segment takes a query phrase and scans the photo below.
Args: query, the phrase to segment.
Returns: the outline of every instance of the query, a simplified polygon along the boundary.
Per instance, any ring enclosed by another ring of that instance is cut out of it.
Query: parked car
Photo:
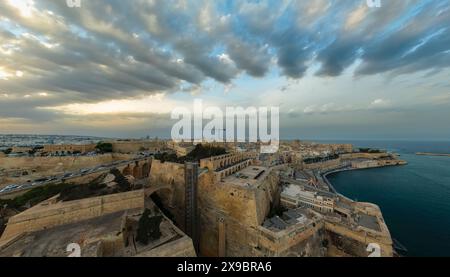
[[[11,190],[15,189],[19,187],[20,186],[15,184],[11,184],[7,186],[6,185],[5,189]]]
[[[21,186],[21,189],[24,189],[32,187],[32,184],[25,184]]]

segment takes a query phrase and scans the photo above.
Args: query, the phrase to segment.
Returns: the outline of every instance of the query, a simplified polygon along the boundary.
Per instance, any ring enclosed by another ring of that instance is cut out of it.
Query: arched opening
[[[143,164],[142,169],[142,177],[145,178],[149,177],[150,173],[150,167],[149,162],[148,164],[147,162]]]
[[[124,168],[122,172],[123,175],[125,176],[132,175],[132,171],[130,165],[126,165],[128,166]]]
[[[141,167],[137,164],[136,164],[133,169],[133,177],[137,179],[138,179],[142,178],[142,174]]]
[[[176,217],[176,209],[174,201],[175,200],[173,196],[174,195],[173,188],[173,179],[170,185],[166,185],[149,188],[145,194],[146,198],[150,198],[159,209],[173,222],[179,227],[181,222],[177,222],[181,219]]]

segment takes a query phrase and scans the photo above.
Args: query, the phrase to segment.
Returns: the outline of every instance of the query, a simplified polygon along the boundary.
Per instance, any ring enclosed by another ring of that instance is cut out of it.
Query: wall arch
[[[132,175],[132,170],[130,166],[131,165],[128,165],[123,169],[122,174],[125,176]]]

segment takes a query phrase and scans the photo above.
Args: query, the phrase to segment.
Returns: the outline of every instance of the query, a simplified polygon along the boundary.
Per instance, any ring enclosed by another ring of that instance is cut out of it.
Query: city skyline
[[[211,106],[280,106],[280,139],[376,139],[449,140],[450,130],[448,123],[438,119],[450,118],[449,68],[450,62],[450,1],[381,1],[382,7],[369,7],[366,1],[349,1],[344,4],[333,1],[216,1],[135,1],[131,4],[120,1],[81,1],[81,7],[68,7],[66,1],[25,1],[9,0],[0,2],[0,133],[25,133],[83,135],[106,137],[170,137],[170,129],[175,121],[170,119],[171,109],[180,106],[192,107],[193,100],[199,98]]]

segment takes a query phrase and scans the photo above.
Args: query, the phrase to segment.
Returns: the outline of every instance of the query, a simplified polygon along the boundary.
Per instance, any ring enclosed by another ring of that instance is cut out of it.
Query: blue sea
[[[450,153],[450,142],[383,141],[346,141],[357,146],[379,148],[399,153],[402,159],[407,161],[409,165],[341,172],[329,176],[329,180],[338,192],[350,198],[358,201],[375,203],[380,207],[392,237],[396,239],[408,249],[407,256],[450,256],[450,157],[416,156],[416,152]]]

